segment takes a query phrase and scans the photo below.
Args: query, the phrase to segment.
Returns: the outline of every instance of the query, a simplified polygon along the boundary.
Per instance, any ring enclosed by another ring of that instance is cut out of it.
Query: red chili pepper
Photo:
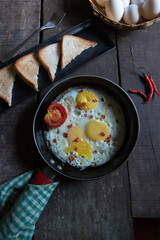
[[[74,147],[76,148],[73,150],[77,151],[78,149],[78,147]]]
[[[93,115],[90,115],[89,118],[92,119],[93,117]]]
[[[95,150],[94,149],[93,154],[96,154],[97,152],[97,150]]]
[[[87,117],[87,114],[84,114],[84,117]]]
[[[69,134],[67,133],[63,133],[63,137],[68,138]]]
[[[142,96],[146,99],[147,99],[147,98],[146,94],[141,91],[137,90],[130,89],[129,92],[138,94]]]
[[[77,105],[74,107],[79,110],[82,110],[82,108],[81,108]]]
[[[97,100],[95,99],[91,100],[94,102],[97,102]]]
[[[151,81],[149,77],[145,74],[144,75],[144,76],[149,88],[149,94],[147,100],[142,103],[143,104],[144,104],[148,103],[151,99],[153,95],[153,91],[154,89]]]
[[[79,138],[77,138],[79,137],[75,138],[74,142],[75,140],[75,142],[79,142]]]
[[[103,132],[100,133],[101,136],[105,136],[105,133]]]
[[[104,141],[108,143],[110,143],[110,138],[108,136]]]
[[[71,127],[72,129],[72,124],[71,124],[66,127],[70,129]]]
[[[101,119],[105,119],[105,115],[101,115]]]
[[[70,156],[67,158],[71,161],[75,160],[74,156]]]
[[[142,68],[138,66],[135,62],[131,61],[141,72],[143,74],[144,78],[145,79],[147,84],[149,88],[149,94],[146,100],[147,101],[145,101],[141,104],[145,104],[148,103],[151,99],[153,95],[154,88],[152,84],[152,82],[148,76],[146,76],[148,75],[144,73],[141,69]]]
[[[53,139],[53,142],[56,143],[57,143],[57,139]]]
[[[146,69],[150,75],[150,80],[152,83],[154,90],[159,97],[160,95],[160,93],[158,91],[155,83],[147,67],[143,66],[144,67],[140,67]]]
[[[110,140],[112,136],[111,137],[111,133],[104,141],[108,143],[110,143]]]
[[[160,93],[158,91],[154,81],[152,77],[153,76],[150,76],[150,80],[157,95],[160,96]]]
[[[86,105],[86,104],[85,102],[80,105],[84,106]]]

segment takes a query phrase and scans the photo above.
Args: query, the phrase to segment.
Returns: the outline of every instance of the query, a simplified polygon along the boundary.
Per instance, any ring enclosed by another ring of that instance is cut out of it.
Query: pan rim
[[[78,75],[74,76],[60,80],[54,83],[53,87],[50,88],[41,100],[36,110],[33,121],[33,137],[36,148],[39,154],[43,160],[52,170],[56,172],[56,173],[68,178],[76,180],[81,180],[85,181],[92,180],[96,180],[101,178],[105,176],[108,176],[116,171],[124,164],[128,161],[128,159],[134,150],[136,146],[137,141],[139,137],[140,131],[140,120],[138,112],[134,102],[133,101],[127,92],[120,86],[116,83],[111,80],[110,79],[95,75]],[[35,129],[35,125],[38,113],[41,107],[41,106],[46,98],[53,89],[57,87],[57,86],[77,78],[96,78],[101,79],[110,83],[120,89],[123,93],[129,100],[133,107],[135,114],[135,115],[137,122],[137,133],[135,139],[134,144],[126,159],[113,170],[111,172],[102,174],[101,176],[89,178],[81,178],[68,175],[54,168],[45,158],[41,152],[36,139]]]

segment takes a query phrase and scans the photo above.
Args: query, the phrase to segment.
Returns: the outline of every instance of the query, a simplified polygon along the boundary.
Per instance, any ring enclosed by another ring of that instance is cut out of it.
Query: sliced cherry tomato
[[[65,121],[67,117],[67,112],[65,108],[61,104],[57,103],[51,103],[48,108],[47,110],[48,112],[44,117],[44,121],[49,127],[54,128],[60,127]]]

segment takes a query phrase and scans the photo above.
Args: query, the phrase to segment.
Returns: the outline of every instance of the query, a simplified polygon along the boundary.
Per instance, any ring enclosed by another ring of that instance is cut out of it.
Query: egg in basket
[[[160,1],[158,0],[89,0],[93,9],[93,11],[94,15],[98,16],[101,20],[107,24],[112,26],[118,29],[126,30],[130,30],[141,29],[151,26],[152,24],[160,21]]]

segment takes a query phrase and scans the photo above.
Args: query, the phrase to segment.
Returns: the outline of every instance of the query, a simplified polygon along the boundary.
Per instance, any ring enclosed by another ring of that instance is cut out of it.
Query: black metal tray
[[[81,53],[78,57],[62,70],[60,68],[60,64],[59,64],[55,79],[55,81],[67,75],[66,73],[74,70],[81,65],[86,63],[94,59],[100,55],[114,48],[115,44],[113,43],[105,32],[103,28],[103,24],[96,21],[92,19],[88,19],[88,20],[77,25],[63,32],[36,46],[35,46],[28,50],[12,58],[4,63],[0,64],[0,69],[14,62],[21,57],[32,52],[35,52],[41,48],[48,45],[56,42],[60,42],[63,35],[68,34],[74,35],[93,41],[95,41],[99,44],[93,48],[89,48],[89,49]],[[23,99],[36,92],[36,91],[29,87],[17,74],[13,90],[12,101],[12,105],[14,105],[23,100]],[[53,84],[50,79],[46,70],[42,67],[40,67],[39,77],[38,78],[38,82],[39,90],[43,89],[48,86]],[[0,112],[10,107],[3,101],[5,100],[0,99]]]

